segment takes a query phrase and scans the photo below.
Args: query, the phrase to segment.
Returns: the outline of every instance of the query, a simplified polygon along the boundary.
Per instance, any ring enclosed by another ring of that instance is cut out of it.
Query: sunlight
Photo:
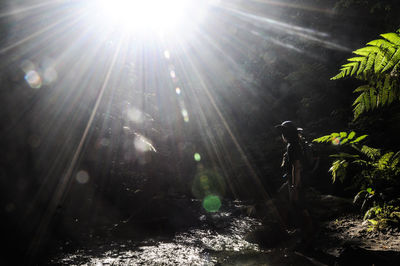
[[[188,10],[189,6],[193,5],[194,1],[186,0],[171,0],[167,1],[161,0],[148,0],[144,1],[140,0],[100,0],[97,5],[98,9],[103,15],[101,16],[116,26],[134,31],[139,30],[154,30],[167,31],[172,29],[182,21],[184,13]]]

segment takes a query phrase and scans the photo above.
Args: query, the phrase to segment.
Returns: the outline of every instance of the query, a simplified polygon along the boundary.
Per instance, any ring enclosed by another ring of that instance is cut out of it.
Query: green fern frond
[[[383,34],[379,35],[381,36],[392,43],[396,45],[399,45],[400,47],[400,35],[395,33],[385,33],[387,34]]]
[[[374,110],[377,105],[377,99],[376,92],[375,88],[368,86],[370,85],[365,85],[357,88],[354,92],[361,92],[361,93],[356,99],[353,104],[353,106],[355,106],[353,110],[354,115],[354,119],[357,119],[361,114],[370,110]]]
[[[380,48],[376,46],[365,46],[367,47],[363,47],[354,51],[353,53],[358,55],[365,56],[369,56],[371,54],[375,54],[379,52],[380,50]]]
[[[349,164],[346,160],[335,160],[332,164],[331,168],[329,170],[332,174],[332,178],[333,184],[339,178],[340,181],[343,181],[346,175],[346,170]]]
[[[380,35],[383,39],[372,40],[366,44],[368,45],[352,52],[359,56],[347,59],[351,63],[344,64],[337,75],[331,78],[331,81],[349,76],[356,76],[357,78],[361,78],[363,73],[366,74],[372,70],[376,74],[391,70],[400,62],[400,34],[396,33],[388,33]]]
[[[324,143],[331,142],[332,138],[332,136],[330,135],[325,135],[327,136],[323,136],[319,138],[314,139],[313,142],[322,143]]]
[[[366,138],[367,137],[369,136],[367,135],[364,135],[360,136],[356,139],[355,140],[350,142],[352,144],[356,144],[360,142]]]
[[[353,131],[349,133],[345,132],[341,132],[337,133],[337,132],[332,133],[329,135],[327,135],[314,139],[313,142],[322,143],[331,143],[337,145],[343,145],[349,142],[349,144],[357,144],[367,137],[369,135],[363,135],[358,137],[354,140],[353,140],[356,135],[357,134]]]
[[[388,166],[390,161],[394,154],[394,152],[388,152],[379,158],[379,159],[377,163],[377,167],[379,170],[383,170]]]
[[[386,64],[386,65],[382,70],[381,72],[385,72],[390,69],[392,69],[395,65],[396,63],[400,62],[400,48],[397,48],[393,54],[391,58],[389,58],[387,63]]]
[[[363,145],[361,149],[361,153],[362,153],[368,157],[369,158],[373,160],[381,156],[381,153],[379,149],[369,147],[365,145]]]
[[[393,159],[391,163],[391,168],[396,168],[398,165],[400,161],[400,151],[396,153],[392,158]]]
[[[334,154],[330,155],[330,157],[335,158],[343,158],[341,159],[348,158],[359,158],[359,155],[355,154],[344,153],[342,152],[343,153]]]
[[[351,131],[348,136],[349,141],[350,140],[353,139],[356,134],[354,131]]]
[[[367,45],[369,45],[377,47],[385,48],[389,48],[393,47],[393,43],[387,41],[382,39],[377,39],[379,40],[374,40],[367,43]],[[381,36],[383,37],[382,34]]]
[[[373,68],[375,61],[375,60],[377,53],[371,53],[368,58],[367,61],[366,66],[363,72],[367,72]]]
[[[354,120],[355,120],[362,114],[365,112],[386,106],[391,104],[395,101],[400,101],[400,88],[397,81],[388,75],[385,75],[376,81],[369,80],[371,85],[367,85],[361,86],[354,90],[355,93],[360,93],[353,103],[354,109],[353,108]]]

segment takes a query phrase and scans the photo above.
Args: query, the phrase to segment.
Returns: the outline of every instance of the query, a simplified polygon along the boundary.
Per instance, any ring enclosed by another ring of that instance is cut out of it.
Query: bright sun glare
[[[97,5],[102,17],[115,26],[131,30],[138,30],[142,29],[147,30],[162,30],[160,31],[170,30],[177,26],[177,24],[182,22],[185,12],[187,12],[191,5],[195,1],[187,0],[99,0]]]

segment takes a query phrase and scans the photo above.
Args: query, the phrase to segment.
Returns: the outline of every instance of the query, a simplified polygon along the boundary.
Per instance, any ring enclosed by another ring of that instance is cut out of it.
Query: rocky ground
[[[201,212],[197,217],[198,224],[174,232],[164,223],[173,220],[169,217],[154,222],[153,227],[147,227],[145,237],[131,237],[131,232],[139,227],[131,221],[108,228],[109,233],[101,235],[92,234],[84,241],[74,245],[67,242],[59,242],[56,251],[43,262],[52,265],[400,265],[400,231],[394,229],[383,232],[368,231],[368,226],[354,210],[349,200],[325,195],[315,195],[310,200],[313,220],[317,220],[313,239],[307,247],[302,243],[299,231],[295,230],[287,231],[273,217],[281,203],[274,201],[259,203],[226,202],[220,212],[214,213]]]

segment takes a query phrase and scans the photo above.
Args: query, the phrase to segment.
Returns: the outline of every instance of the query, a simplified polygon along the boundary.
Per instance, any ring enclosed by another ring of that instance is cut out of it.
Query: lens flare
[[[87,183],[89,180],[89,175],[87,171],[81,170],[76,174],[76,179],[78,183],[83,184]]]
[[[335,145],[339,145],[341,142],[340,138],[338,137],[336,137],[332,139],[332,144]]]
[[[194,156],[195,161],[199,162],[201,159],[201,157],[199,153],[195,153]]]
[[[221,205],[222,205],[220,200],[218,196],[214,195],[210,195],[206,197],[205,197],[202,204],[204,209],[208,212],[216,212],[220,209]]]
[[[29,86],[32,88],[38,89],[39,88],[42,86],[42,79],[38,72],[32,70],[28,72],[27,72],[25,76],[25,79]]]

